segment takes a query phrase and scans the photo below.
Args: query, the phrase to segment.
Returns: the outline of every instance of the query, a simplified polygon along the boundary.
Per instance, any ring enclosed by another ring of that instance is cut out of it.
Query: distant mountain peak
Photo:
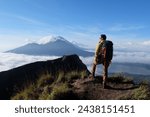
[[[75,45],[68,41],[64,38],[60,36],[55,36],[57,37],[51,36],[47,36],[45,37],[44,37],[37,42],[35,43],[26,44],[26,45],[20,47],[7,51],[8,52],[20,54],[35,55],[42,55],[57,56],[61,56],[65,55],[76,54],[80,56],[92,56],[95,54],[92,52],[87,51],[82,48],[81,48],[76,45]]]
[[[43,45],[48,43],[53,42],[60,40],[63,41],[68,42],[66,39],[61,36],[53,36],[49,35],[51,36],[46,36],[40,39],[37,43],[39,44],[43,44]]]

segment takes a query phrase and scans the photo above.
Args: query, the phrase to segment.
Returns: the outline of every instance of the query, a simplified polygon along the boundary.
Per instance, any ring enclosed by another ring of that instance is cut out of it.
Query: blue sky
[[[38,40],[43,37],[49,35],[57,36],[58,35],[62,36],[70,41],[75,41],[89,46],[90,48],[95,46],[98,40],[99,34],[103,33],[107,34],[109,39],[114,41],[115,44],[119,44],[126,43],[130,45],[135,42],[139,42],[149,46],[150,44],[150,17],[149,13],[150,9],[150,0],[0,0],[0,50],[1,52],[24,44],[28,42]]]

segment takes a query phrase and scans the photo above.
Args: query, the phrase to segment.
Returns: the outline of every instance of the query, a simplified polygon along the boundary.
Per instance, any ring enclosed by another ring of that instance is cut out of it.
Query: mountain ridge
[[[53,37],[53,38],[48,40],[48,38],[43,44],[41,43],[42,44],[36,43],[30,43],[20,47],[10,50],[6,51],[7,52],[15,53],[20,54],[35,55],[39,55],[44,56],[42,55],[58,56],[68,55],[73,54],[78,54],[76,55],[85,57],[89,56],[93,56],[95,54],[92,52],[87,51],[82,48],[78,47],[78,46],[73,44],[62,37],[60,36],[56,36],[58,37]]]
[[[13,93],[17,91],[16,89],[22,90],[23,86],[28,85],[28,83],[34,82],[43,74],[49,74],[53,77],[52,79],[53,81],[53,78],[58,77],[58,75],[62,73],[66,74],[72,72],[78,72],[85,71],[86,74],[89,74],[89,72],[87,69],[86,65],[84,65],[77,55],[67,55],[69,56],[64,56],[60,58],[52,60],[42,61],[40,61],[24,65],[7,71],[1,72],[0,73],[0,99],[9,99],[13,94]]]

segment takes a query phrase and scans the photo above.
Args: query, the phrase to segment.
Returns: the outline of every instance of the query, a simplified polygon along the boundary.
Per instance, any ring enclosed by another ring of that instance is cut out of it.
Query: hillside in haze
[[[71,55],[67,56],[64,56],[61,58],[45,61],[31,63],[14,69],[2,72],[0,72],[0,99],[20,99],[18,100],[25,99],[29,100],[32,99],[40,99],[44,100],[49,99],[55,100],[60,99],[64,100],[65,99],[87,99],[91,100],[96,99],[96,100],[101,99],[150,99],[150,88],[148,83],[147,82],[143,82],[136,84],[132,79],[119,75],[114,75],[108,78],[107,88],[105,89],[102,88],[102,77],[98,76],[93,80],[88,77],[90,73],[87,68],[85,64],[81,61],[77,55]]]
[[[58,36],[56,37],[47,37],[40,41],[38,42],[40,43],[30,43],[20,47],[7,51],[7,52],[20,54],[35,55],[39,55],[44,56],[42,55],[56,56],[60,56],[73,54],[77,54],[78,56],[82,56],[86,57],[89,56],[93,56],[94,54],[93,52],[89,52],[85,50],[84,49],[77,46],[63,38],[63,37]]]

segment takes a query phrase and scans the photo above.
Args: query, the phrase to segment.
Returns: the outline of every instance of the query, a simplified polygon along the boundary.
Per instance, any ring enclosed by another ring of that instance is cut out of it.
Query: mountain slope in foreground
[[[32,99],[53,100],[61,99],[59,100],[74,99],[78,99],[82,100],[89,99],[87,100],[114,99],[150,99],[150,89],[149,84],[145,83],[147,82],[142,82],[138,84],[135,84],[133,80],[122,76],[113,76],[108,78],[108,84],[107,89],[103,89],[102,86],[102,77],[98,76],[93,80],[89,78],[88,77],[90,73],[87,68],[82,62],[77,55],[70,55],[68,56],[64,56],[60,58],[54,60],[37,62],[25,65],[8,71],[2,72],[0,72],[0,99],[14,99],[21,100],[25,99],[28,100]]]

